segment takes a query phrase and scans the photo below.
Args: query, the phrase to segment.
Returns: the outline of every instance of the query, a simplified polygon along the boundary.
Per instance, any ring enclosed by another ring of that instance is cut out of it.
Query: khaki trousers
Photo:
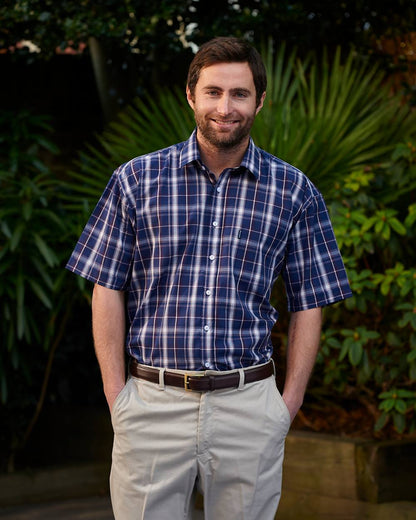
[[[193,489],[196,483],[204,498],[204,520],[272,520],[275,516],[280,497],[285,438],[290,426],[289,412],[276,387],[273,377],[244,386],[240,370],[240,389],[228,389],[209,392],[192,392],[169,386],[159,385],[131,377],[117,398],[112,411],[114,435],[113,457],[110,481],[112,505],[116,520],[177,520],[191,518]]]

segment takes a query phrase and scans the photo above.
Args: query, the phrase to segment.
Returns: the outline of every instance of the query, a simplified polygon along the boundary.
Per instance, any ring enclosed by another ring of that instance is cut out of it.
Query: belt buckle
[[[205,375],[203,374],[191,374],[185,373],[184,376],[184,389],[187,391],[191,392],[193,391],[189,386],[190,381],[189,380],[190,377],[202,377]]]

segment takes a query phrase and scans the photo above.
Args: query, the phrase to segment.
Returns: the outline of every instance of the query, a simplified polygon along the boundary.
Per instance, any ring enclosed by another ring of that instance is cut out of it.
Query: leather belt
[[[200,375],[172,372],[167,369],[164,373],[164,384],[177,387],[192,391],[210,391],[228,388],[235,388],[239,387],[240,381],[240,375],[238,371],[221,375],[221,371],[215,374],[205,374],[203,371]],[[159,384],[159,375],[160,371],[158,368],[148,367],[141,365],[135,360],[131,358],[129,365],[129,371],[132,376],[154,383]],[[244,384],[246,384],[262,380],[267,378],[274,374],[273,362],[271,361],[254,368],[244,370]]]

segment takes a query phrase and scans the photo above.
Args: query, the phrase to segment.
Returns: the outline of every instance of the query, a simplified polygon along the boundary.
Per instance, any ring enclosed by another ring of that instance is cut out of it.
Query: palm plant
[[[406,105],[402,105],[399,97],[391,95],[383,73],[374,66],[370,66],[351,51],[343,63],[339,48],[331,62],[325,52],[320,60],[313,53],[303,60],[298,59],[295,52],[288,54],[283,44],[275,53],[271,45],[263,52],[268,75],[268,93],[264,107],[257,117],[251,134],[257,145],[302,169],[327,196],[337,181],[355,169],[377,163],[389,156],[396,145],[415,133],[416,117]],[[169,145],[187,138],[194,127],[193,114],[186,101],[184,91],[176,88],[159,90],[141,99],[136,99],[100,137],[98,146],[91,146],[81,154],[77,172],[72,173],[72,204],[79,209],[82,205],[88,212],[101,193],[113,168],[131,158]]]
[[[397,143],[414,134],[416,118],[407,106],[401,104],[401,99],[390,95],[390,89],[381,70],[362,61],[351,50],[345,62],[341,62],[341,52],[338,48],[330,64],[327,54],[323,54],[322,61],[318,62],[316,55],[304,63],[290,56],[285,72],[281,70],[282,57],[280,53],[271,71],[268,106],[258,116],[252,133],[258,145],[305,171],[323,192],[329,193],[338,179],[342,179],[353,170],[376,163],[389,156]],[[281,79],[284,73],[288,76],[289,70],[293,79],[290,84],[287,79],[283,89]]]
[[[185,96],[178,87],[171,89],[160,89],[156,93],[148,94],[142,99],[137,98],[132,105],[126,108],[98,139],[98,146],[88,146],[86,151],[81,153],[77,163],[78,169],[69,173],[72,180],[69,185],[69,193],[65,197],[69,202],[69,206],[76,210],[84,210],[88,213],[99,198],[112,170],[119,165],[136,156],[150,152],[187,139],[192,131],[194,124],[194,118]]]

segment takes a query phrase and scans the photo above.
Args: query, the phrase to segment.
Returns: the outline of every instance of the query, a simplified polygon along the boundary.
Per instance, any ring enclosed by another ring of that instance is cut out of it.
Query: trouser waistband
[[[239,388],[243,384],[247,384],[262,380],[267,378],[274,374],[274,365],[272,359],[267,363],[257,366],[244,369],[238,369],[223,375],[221,372],[205,374],[204,372],[199,375],[194,372],[188,373],[181,373],[153,367],[148,367],[140,364],[135,360],[131,358],[129,365],[129,371],[132,376],[154,383],[168,385],[186,389],[187,390],[204,392],[229,388]]]

